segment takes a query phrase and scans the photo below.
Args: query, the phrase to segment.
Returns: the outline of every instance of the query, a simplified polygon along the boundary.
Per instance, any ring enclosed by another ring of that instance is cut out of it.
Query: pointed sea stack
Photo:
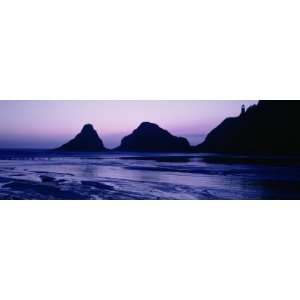
[[[190,151],[191,147],[189,143],[186,139],[182,137],[178,137],[174,136],[167,131],[161,128],[157,125],[149,122],[144,122],[140,124],[138,128],[134,130],[131,134],[123,138],[119,147],[114,150],[121,151],[125,151],[148,152],[186,152]]]
[[[281,101],[270,100],[268,101],[261,101],[256,105],[251,106],[247,110],[243,109],[241,113],[238,117],[230,118],[225,119],[222,123],[209,133],[205,141],[201,144],[195,147],[196,151],[207,152],[235,153],[248,154],[300,154],[299,122],[300,108],[300,101],[281,100]]]
[[[101,139],[99,137],[97,133],[91,124],[85,124],[81,131],[76,137],[60,147],[55,150],[63,151],[67,151],[74,152],[72,151],[91,152],[95,152],[102,151],[106,150]]]

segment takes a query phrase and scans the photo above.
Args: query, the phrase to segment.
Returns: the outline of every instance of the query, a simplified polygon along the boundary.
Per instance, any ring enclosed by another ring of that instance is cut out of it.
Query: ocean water
[[[254,157],[207,154],[157,153],[61,153],[43,150],[0,150],[0,199],[114,199],[118,200],[129,199],[193,199],[197,200],[230,199],[300,199],[300,159],[284,157]]]

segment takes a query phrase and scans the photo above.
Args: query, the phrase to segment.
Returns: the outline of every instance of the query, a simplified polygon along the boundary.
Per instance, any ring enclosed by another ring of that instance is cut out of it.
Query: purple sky
[[[44,101],[0,101],[0,148],[51,148],[56,147],[74,137],[81,129],[84,124],[89,123],[93,124],[104,144],[109,148],[119,145],[121,138],[130,133],[143,121],[153,122],[175,135],[184,136],[193,144],[199,144],[208,132],[221,122],[226,117],[239,115],[242,103],[247,107],[258,102],[256,101],[139,101]]]

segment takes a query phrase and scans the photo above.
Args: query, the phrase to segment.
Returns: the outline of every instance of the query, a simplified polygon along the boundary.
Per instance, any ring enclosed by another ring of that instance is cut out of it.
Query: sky
[[[208,132],[214,128],[227,117],[236,116],[240,113],[242,103],[247,107],[257,103],[257,101],[194,101],[185,100],[179,101],[149,101],[135,100],[109,101],[71,100],[67,101],[49,100],[32,101],[24,100],[1,100],[0,105],[0,148],[55,148],[71,139],[79,133],[84,124],[91,123],[97,131],[105,146],[111,148],[118,146],[122,138],[130,133],[143,121],[153,122],[177,136],[185,136],[193,146],[203,141]]]

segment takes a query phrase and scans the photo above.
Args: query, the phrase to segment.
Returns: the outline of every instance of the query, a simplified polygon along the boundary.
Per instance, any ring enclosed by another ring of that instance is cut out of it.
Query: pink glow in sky
[[[106,147],[111,148],[119,145],[121,138],[130,133],[143,121],[153,122],[175,135],[184,136],[193,144],[197,144],[201,142],[207,133],[220,123],[226,117],[239,115],[242,103],[247,107],[257,103],[257,101],[134,101],[46,101],[0,101],[0,148],[51,148],[56,147],[74,137],[81,129],[84,124],[91,123],[98,132]]]

